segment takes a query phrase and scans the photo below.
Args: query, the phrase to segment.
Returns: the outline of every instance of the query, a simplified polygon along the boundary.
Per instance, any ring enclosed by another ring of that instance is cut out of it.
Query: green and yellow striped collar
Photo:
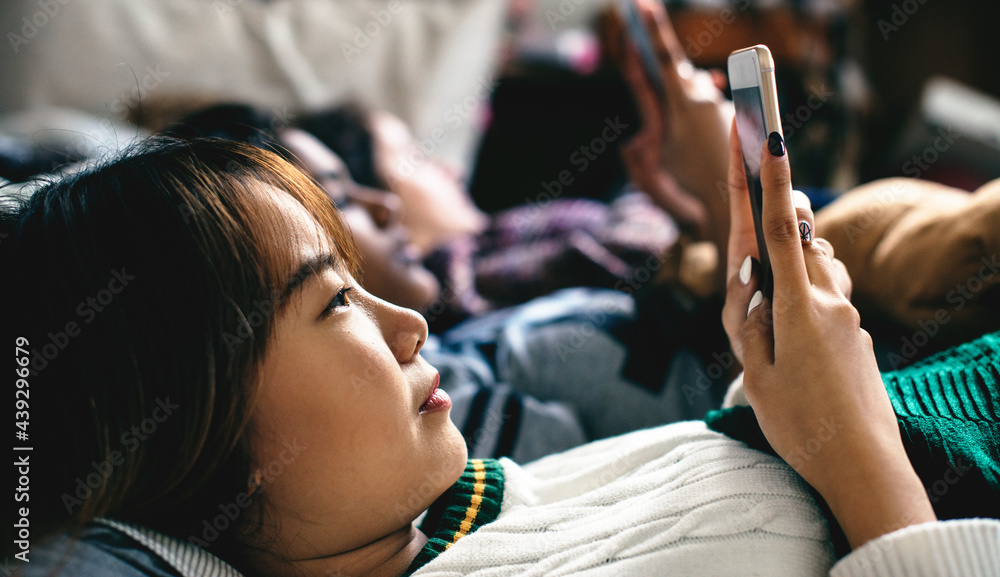
[[[503,495],[504,475],[499,461],[491,459],[470,459],[460,479],[432,505],[420,527],[429,539],[404,574],[407,577],[435,558],[465,535],[472,533],[480,527],[495,520],[499,514]]]

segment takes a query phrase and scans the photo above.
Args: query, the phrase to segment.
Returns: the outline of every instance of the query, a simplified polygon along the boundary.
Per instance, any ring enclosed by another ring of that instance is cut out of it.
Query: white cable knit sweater
[[[505,481],[499,517],[460,539],[414,574],[420,576],[580,575],[781,576],[992,576],[1000,575],[1000,521],[972,520],[931,523],[901,530],[870,542],[836,564],[825,521],[803,481],[782,461],[708,429],[703,422],[687,422],[641,431],[593,443],[522,466],[502,459]]]

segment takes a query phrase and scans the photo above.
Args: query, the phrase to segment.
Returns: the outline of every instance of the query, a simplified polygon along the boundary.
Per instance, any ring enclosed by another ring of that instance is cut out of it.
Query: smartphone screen
[[[769,299],[773,297],[773,277],[762,229],[762,189],[760,177],[760,154],[768,134],[766,126],[762,87],[759,82],[749,83],[746,78],[753,78],[747,73],[751,68],[744,62],[737,64],[742,82],[733,82],[732,59],[730,77],[733,84],[732,95],[736,113],[737,130],[742,151],[743,161],[754,220],[761,271],[761,292]],[[752,69],[759,70],[759,64],[754,57]]]

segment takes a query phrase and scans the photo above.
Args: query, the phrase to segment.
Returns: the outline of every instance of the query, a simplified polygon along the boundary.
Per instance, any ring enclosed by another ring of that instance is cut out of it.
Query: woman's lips
[[[439,389],[440,375],[435,373],[430,393],[424,403],[420,406],[419,410],[420,414],[424,414],[446,410],[450,408],[452,404],[450,398],[446,392]]]

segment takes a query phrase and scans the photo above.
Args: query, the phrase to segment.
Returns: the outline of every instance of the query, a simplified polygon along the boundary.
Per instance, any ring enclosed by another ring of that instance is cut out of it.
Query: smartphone
[[[636,0],[623,0],[622,5],[627,32],[639,54],[640,62],[644,72],[651,83],[658,99],[665,99],[664,84],[660,68],[660,64],[653,47],[654,45],[643,20]]]
[[[777,132],[783,136],[780,119],[774,72],[774,63],[769,49],[762,44],[733,52],[728,59],[728,73],[736,115],[737,132],[740,142],[753,216],[761,270],[761,292],[770,300],[773,296],[773,276],[762,228],[762,190],[760,176],[760,154],[765,141],[771,132]]]

